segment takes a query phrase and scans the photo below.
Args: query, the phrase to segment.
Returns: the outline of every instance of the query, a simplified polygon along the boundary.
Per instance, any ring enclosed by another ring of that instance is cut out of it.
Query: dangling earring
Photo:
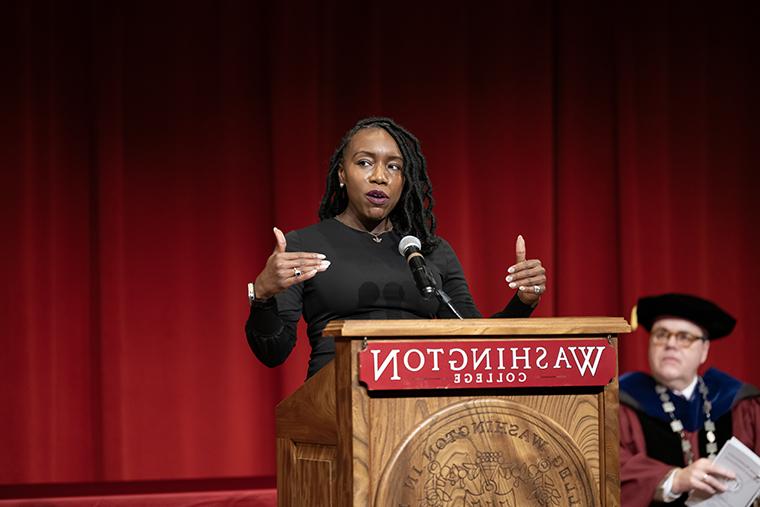
[[[345,184],[342,182],[340,182],[339,185],[341,189],[343,189]]]

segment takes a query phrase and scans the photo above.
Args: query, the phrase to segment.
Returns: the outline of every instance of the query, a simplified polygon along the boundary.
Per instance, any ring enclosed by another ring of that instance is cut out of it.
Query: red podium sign
[[[482,341],[462,340],[421,339],[414,341],[372,341],[359,354],[360,380],[370,390],[529,387],[586,386],[605,386],[614,378],[616,371],[616,357],[614,348],[602,337],[564,340],[550,339],[486,340]]]

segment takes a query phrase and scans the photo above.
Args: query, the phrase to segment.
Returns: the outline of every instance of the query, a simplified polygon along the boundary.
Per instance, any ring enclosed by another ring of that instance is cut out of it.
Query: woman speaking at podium
[[[286,235],[274,227],[276,246],[263,269],[249,287],[250,313],[246,325],[247,341],[257,358],[270,367],[279,365],[288,357],[296,342],[297,324],[302,314],[306,322],[311,349],[307,378],[314,374],[334,357],[335,345],[333,339],[321,336],[326,324],[335,319],[405,319],[482,317],[475,306],[458,259],[450,245],[435,234],[436,220],[433,211],[432,190],[419,140],[389,118],[368,118],[360,121],[345,135],[331,158],[325,192],[320,205],[318,223]],[[525,243],[519,236],[516,243],[516,263],[508,269],[506,280],[515,293],[503,310],[493,317],[528,317],[546,289],[546,273],[539,259],[525,260]],[[419,239],[404,239],[404,257],[399,251],[399,244],[406,235]],[[407,257],[417,259],[407,266]],[[414,274],[409,268],[414,264],[418,268]]]

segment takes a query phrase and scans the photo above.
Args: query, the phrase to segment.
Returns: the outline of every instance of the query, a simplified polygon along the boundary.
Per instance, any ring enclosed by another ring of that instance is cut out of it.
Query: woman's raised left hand
[[[539,259],[530,259],[526,260],[526,251],[525,242],[522,236],[518,235],[515,247],[516,263],[508,268],[508,275],[505,277],[509,287],[518,291],[518,296],[523,303],[527,305],[534,306],[538,303],[542,295],[546,290],[547,277],[546,276],[546,271]]]

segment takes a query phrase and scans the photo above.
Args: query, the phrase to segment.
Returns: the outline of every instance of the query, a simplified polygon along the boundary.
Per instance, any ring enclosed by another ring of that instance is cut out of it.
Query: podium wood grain
[[[604,337],[617,349],[616,333],[630,331],[626,322],[619,318],[554,318],[546,319],[473,319],[465,321],[351,321],[330,323],[326,330],[336,338],[336,358],[277,407],[278,498],[280,506],[380,505],[381,501],[397,507],[407,505],[403,499],[426,495],[429,503],[441,495],[467,506],[469,489],[457,489],[441,473],[457,469],[462,482],[484,480],[485,470],[493,473],[493,483],[523,468],[549,467],[530,477],[545,479],[547,486],[530,494],[565,494],[564,500],[582,498],[590,505],[619,507],[617,378],[606,387],[578,389],[516,389],[370,393],[359,382],[358,355],[365,339],[452,337],[459,339],[493,337],[529,338]],[[485,424],[519,427],[546,445],[530,446],[530,436],[521,439],[501,433],[475,432]],[[508,494],[502,496],[507,505],[526,494],[514,476]],[[547,466],[549,456],[558,456],[564,468]],[[445,455],[449,461],[445,465],[424,457]],[[458,435],[447,426],[452,420],[459,424]],[[438,431],[449,430],[444,445]],[[404,497],[400,490],[417,491]],[[443,480],[446,485],[427,490]],[[429,446],[436,441],[443,451]],[[476,464],[481,476],[473,472]]]

